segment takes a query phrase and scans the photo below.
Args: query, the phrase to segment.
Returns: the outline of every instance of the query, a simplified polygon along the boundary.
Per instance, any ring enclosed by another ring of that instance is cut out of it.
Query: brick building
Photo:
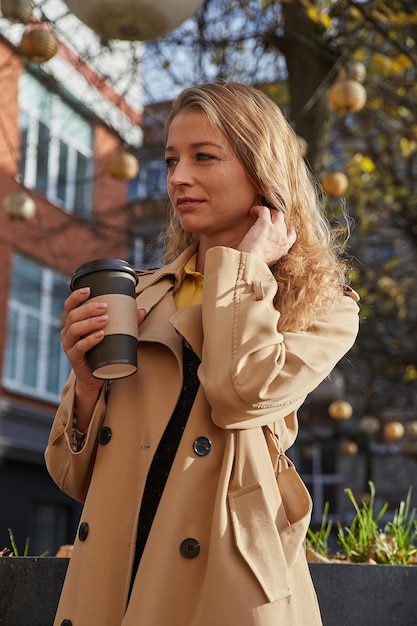
[[[128,183],[110,176],[107,168],[109,160],[128,138],[130,145],[139,145],[141,138],[141,111],[119,95],[96,73],[61,41],[54,59],[44,64],[36,64],[21,56],[18,46],[0,19],[0,388],[0,548],[10,546],[8,528],[12,530],[21,553],[27,536],[30,540],[30,554],[55,553],[62,544],[72,542],[78,521],[80,507],[60,492],[46,472],[43,455],[61,389],[69,371],[69,365],[60,345],[60,335],[64,300],[69,292],[69,280],[76,267],[93,258],[112,257],[130,259],[133,247],[129,231]],[[22,193],[36,213],[28,219],[12,217],[4,210],[16,205]]]

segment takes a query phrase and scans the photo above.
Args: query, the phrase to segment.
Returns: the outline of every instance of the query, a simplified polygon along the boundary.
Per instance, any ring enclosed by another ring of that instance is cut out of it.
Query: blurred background
[[[169,0],[151,3],[123,1],[0,0],[0,548],[10,545],[8,528],[12,529],[19,548],[30,538],[30,554],[56,553],[61,545],[73,542],[81,507],[58,491],[45,470],[43,456],[52,420],[69,368],[59,340],[70,277],[78,265],[93,258],[120,257],[143,269],[161,265],[167,205],[163,151],[163,125],[173,97],[186,85],[218,79],[242,81],[260,88],[279,104],[298,136],[304,156],[324,195],[329,219],[336,225],[350,214],[351,235],[346,253],[352,264],[350,281],[361,297],[361,330],[355,346],[300,410],[300,436],[290,452],[314,499],[313,523],[319,524],[326,501],[332,518],[347,521],[353,512],[345,491],[348,486],[360,498],[374,481],[378,505],[388,501],[390,513],[417,483],[417,34],[417,9],[414,1],[306,0],[215,0],[178,2],[174,10]],[[413,506],[417,504],[417,492],[412,491]]]

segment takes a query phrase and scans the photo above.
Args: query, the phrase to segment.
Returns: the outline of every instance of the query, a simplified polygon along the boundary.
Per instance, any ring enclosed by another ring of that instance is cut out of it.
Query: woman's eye
[[[204,153],[199,153],[196,155],[196,159],[200,161],[206,161],[214,159],[215,158],[211,155]]]
[[[173,167],[176,163],[177,161],[175,158],[171,157],[170,158],[166,158],[165,161],[166,167],[169,169]]]

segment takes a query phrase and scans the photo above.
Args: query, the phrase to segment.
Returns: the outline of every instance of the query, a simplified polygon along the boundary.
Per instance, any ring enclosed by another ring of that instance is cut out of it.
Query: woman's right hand
[[[76,378],[74,407],[77,418],[77,429],[82,432],[87,429],[98,397],[105,381],[93,377],[87,357],[87,352],[104,339],[104,329],[108,321],[107,308],[107,303],[98,301],[89,301],[90,288],[86,287],[74,291],[66,300],[64,305],[66,317],[64,327],[61,333],[61,340],[63,348],[72,367]],[[142,322],[146,314],[145,309],[138,309],[138,325]]]
[[[64,305],[66,317],[64,326],[60,336],[63,348],[71,365],[77,380],[77,387],[82,386],[97,392],[102,387],[103,381],[93,377],[87,358],[87,351],[102,341],[104,336],[104,329],[108,321],[107,308],[108,303],[88,300],[90,293],[90,287],[84,287],[73,292],[66,300]]]

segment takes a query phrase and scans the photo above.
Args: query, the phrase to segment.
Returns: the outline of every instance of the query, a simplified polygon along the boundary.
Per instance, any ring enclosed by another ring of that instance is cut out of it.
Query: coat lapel
[[[202,360],[203,331],[202,324],[202,309],[201,305],[195,305],[178,310],[171,319],[171,322],[177,331],[198,356]]]
[[[136,291],[137,307],[145,309],[147,314],[139,329],[139,342],[161,342],[172,350],[180,361],[181,347],[181,336],[187,342],[201,359],[203,338],[202,327],[201,305],[192,306],[176,311],[173,293],[180,285],[183,279],[183,270],[184,266],[197,249],[195,244],[183,252],[173,263],[154,271],[146,272],[138,272],[139,281]]]

